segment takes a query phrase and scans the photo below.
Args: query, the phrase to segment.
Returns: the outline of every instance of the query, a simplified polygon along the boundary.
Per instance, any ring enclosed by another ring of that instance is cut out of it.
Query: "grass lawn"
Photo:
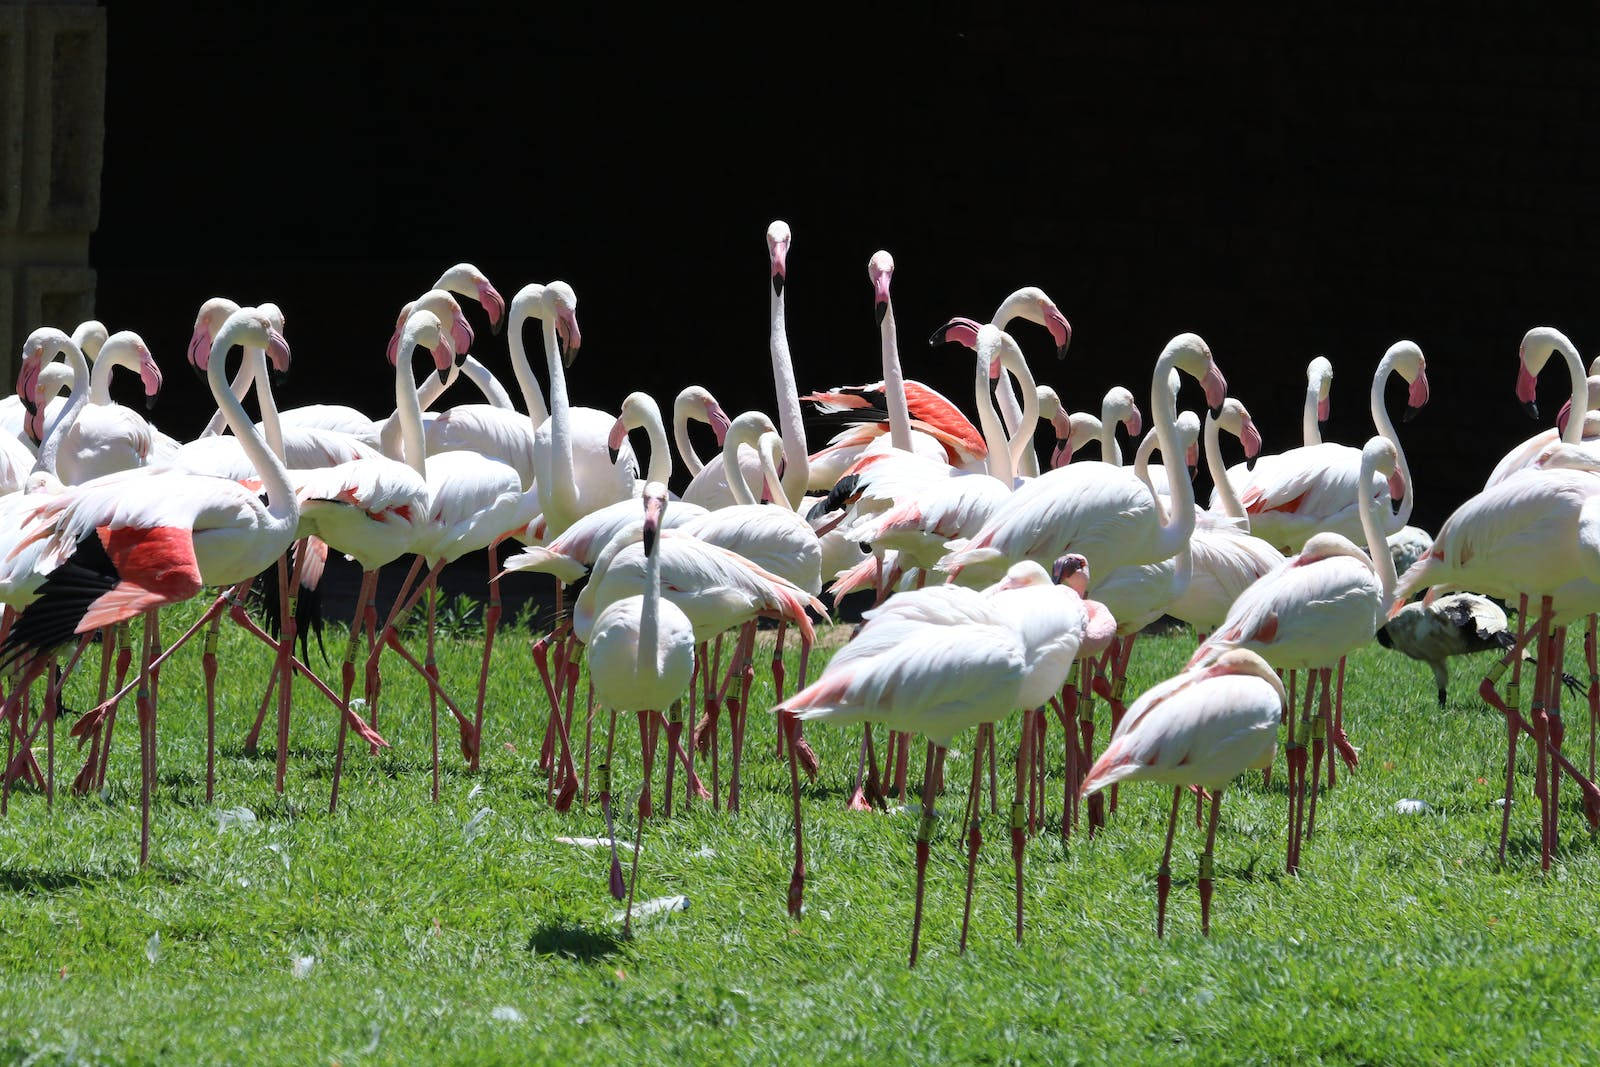
[[[1268,790],[1254,774],[1222,806],[1212,938],[1200,938],[1194,870],[1202,838],[1190,819],[1180,822],[1167,941],[1154,938],[1154,883],[1169,792],[1152,784],[1124,787],[1119,811],[1096,840],[1041,835],[1027,846],[1027,941],[1013,944],[1006,809],[985,821],[970,952],[957,955],[964,852],[954,823],[969,757],[952,750],[929,878],[921,963],[907,971],[915,817],[844,812],[858,733],[811,727],[824,770],[804,794],[809,878],[803,922],[784,914],[791,851],[787,765],[773,758],[769,674],[758,669],[742,814],[695,811],[646,825],[639,899],[686,893],[690,908],[643,921],[625,942],[606,886],[607,856],[556,842],[557,835],[603,835],[599,810],[552,813],[536,766],[544,703],[523,637],[507,630],[496,650],[481,774],[465,774],[447,714],[442,802],[430,804],[426,694],[389,656],[381,730],[395,747],[374,759],[352,749],[337,816],[325,813],[336,719],[306,687],[298,690],[287,796],[273,793],[270,728],[258,758],[240,751],[269,660],[235,631],[224,633],[217,804],[203,804],[204,720],[197,648],[164,670],[152,865],[137,869],[138,780],[131,706],[119,729],[105,797],[16,796],[0,831],[0,1060],[355,1063],[405,1061],[731,1061],[1198,1062],[1573,1062],[1600,1046],[1600,847],[1588,838],[1575,790],[1566,789],[1558,865],[1540,876],[1530,760],[1523,761],[1508,870],[1495,864],[1505,729],[1474,697],[1480,667],[1458,666],[1449,709],[1437,710],[1427,669],[1373,645],[1351,661],[1346,716],[1362,767],[1322,800],[1300,877],[1283,877],[1283,761]],[[1133,659],[1131,693],[1171,673],[1193,647],[1190,636],[1143,639]],[[632,838],[637,732],[618,736],[619,833]],[[465,704],[476,676],[479,645],[446,641],[441,671]],[[1581,701],[1568,709],[1568,748],[1588,753]],[[1052,810],[1060,810],[1060,730],[1050,727]],[[1001,733],[1002,781],[1014,744],[1014,725]],[[77,762],[64,744],[57,780],[69,782]],[[1399,815],[1397,800],[1424,799],[1427,813]],[[67,703],[86,707],[88,670]],[[219,816],[249,808],[253,822]]]

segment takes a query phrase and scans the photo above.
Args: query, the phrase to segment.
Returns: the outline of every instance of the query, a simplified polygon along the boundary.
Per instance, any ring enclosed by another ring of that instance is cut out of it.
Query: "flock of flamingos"
[[[785,332],[789,226],[775,221],[767,231],[771,350],[778,420],[754,411],[729,419],[704,387],[685,388],[673,410],[675,449],[694,477],[680,497],[667,493],[673,453],[657,402],[635,392],[617,414],[570,405],[566,376],[581,348],[575,294],[564,282],[525,285],[507,304],[477,268],[461,263],[400,311],[386,354],[395,371],[395,412],[381,419],[335,404],[278,411],[267,371],[290,366],[281,310],[213,298],[200,307],[187,357],[209,383],[218,413],[200,438],[178,443],[108,395],[113,367],[133,369],[153,396],[162,376],[141,338],[85,322],[73,335],[43,327],[26,339],[15,397],[0,404],[0,578],[7,687],[5,803],[15,781],[54,794],[54,728],[63,679],[100,635],[100,701],[72,726],[89,753],[74,790],[102,786],[118,707],[134,694],[142,765],[141,863],[148,859],[160,665],[193,637],[202,639],[208,713],[207,800],[213,793],[218,628],[231,620],[275,651],[251,744],[275,701],[280,791],[296,675],[333,704],[340,724],[330,807],[336,805],[349,730],[380,747],[381,657],[389,650],[425,678],[432,706],[433,796],[439,791],[439,704],[456,719],[463,760],[476,767],[503,577],[522,570],[556,577],[559,623],[532,647],[549,705],[542,757],[553,805],[564,811],[594,782],[611,837],[610,890],[632,908],[639,849],[625,887],[614,834],[611,762],[618,712],[637,716],[642,772],[635,834],[654,813],[653,766],[664,734],[664,806],[670,816],[675,778],[688,797],[737,809],[758,619],[776,620],[777,752],[786,754],[794,793],[795,860],[787,907],[799,916],[805,877],[799,779],[818,772],[802,723],[864,724],[851,807],[865,811],[906,790],[912,735],[926,737],[910,962],[916,964],[926,864],[946,751],[959,732],[977,729],[964,819],[969,915],[985,774],[995,804],[995,724],[1021,710],[1010,822],[1020,940],[1024,840],[1043,823],[1048,707],[1059,718],[1064,756],[1062,835],[1104,824],[1122,781],[1150,778],[1174,790],[1158,887],[1158,933],[1164,926],[1172,842],[1185,789],[1210,810],[1197,881],[1207,931],[1221,792],[1251,767],[1270,775],[1280,726],[1286,724],[1289,871],[1314,828],[1320,781],[1357,762],[1343,726],[1343,658],[1376,636],[1433,665],[1443,698],[1445,656],[1490,647],[1501,654],[1480,690],[1507,720],[1505,840],[1519,733],[1535,744],[1544,865],[1551,863],[1562,778],[1580,790],[1591,827],[1600,823],[1593,743],[1586,769],[1564,755],[1560,711],[1565,627],[1600,608],[1600,447],[1600,388],[1560,331],[1530,329],[1518,354],[1517,396],[1532,409],[1535,377],[1554,354],[1571,372],[1570,413],[1511,453],[1433,539],[1406,525],[1415,490],[1383,393],[1391,374],[1408,382],[1411,412],[1429,398],[1424,353],[1407,340],[1384,352],[1371,382],[1372,437],[1361,448],[1319,440],[1333,368],[1320,357],[1308,369],[1302,445],[1270,455],[1200,336],[1176,335],[1156,357],[1148,393],[1152,430],[1124,466],[1117,431],[1138,437],[1143,417],[1129,389],[1112,389],[1099,416],[1069,413],[1035,377],[1007,325],[1018,316],[1046,327],[1064,355],[1072,329],[1041,289],[1015,291],[987,323],[953,318],[930,339],[973,350],[976,427],[951,400],[901,374],[887,251],[868,263],[882,346],[882,381],[799,394]],[[486,631],[475,702],[457,702],[437,675],[432,624],[440,569],[483,548],[491,554]],[[295,652],[299,601],[332,549],[358,561],[365,575],[337,679],[322,680]],[[1124,678],[1139,630],[1165,614],[1191,624],[1201,640],[1182,672],[1125,703]],[[852,640],[811,680],[808,660],[825,580],[834,596],[868,587],[878,599]],[[508,337],[514,390],[467,353],[476,339],[457,297],[474,299]],[[207,611],[170,646],[160,637],[158,610],[210,590]],[[404,590],[381,622],[373,598],[380,567],[413,556]],[[242,605],[259,574],[277,585],[278,632],[261,628]],[[844,429],[809,455],[800,406],[809,401]],[[541,324],[549,392],[542,392],[521,339],[528,317]],[[484,402],[428,410],[457,375],[480,388]],[[1188,472],[1202,443],[1215,490],[1208,508],[1195,499]],[[688,421],[709,423],[723,451],[703,465],[688,438]],[[430,623],[421,659],[401,640],[400,624],[421,609]],[[798,688],[787,690],[782,651],[791,631],[800,643]],[[1051,422],[1058,443],[1045,464],[1032,446],[1037,419]],[[1178,409],[1185,378],[1204,395],[1204,419]],[[1109,707],[1111,738],[1095,753],[1096,699]],[[587,713],[575,715],[581,656],[590,677]],[[1253,462],[1224,467],[1224,430]],[[628,437],[649,435],[644,477]],[[1489,596],[1521,605],[1516,628]],[[1523,670],[1532,680],[1529,713],[1519,709]],[[238,346],[243,360],[230,383],[226,357]],[[129,628],[143,617],[137,668]],[[598,749],[596,704],[611,722]],[[1098,440],[1098,462],[1073,456]],[[241,402],[254,390],[260,422]],[[501,562],[508,538],[525,546]]]

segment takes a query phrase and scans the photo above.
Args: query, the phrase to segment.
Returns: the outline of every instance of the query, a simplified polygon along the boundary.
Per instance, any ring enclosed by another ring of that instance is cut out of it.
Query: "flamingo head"
[[[269,373],[281,377],[289,372],[290,354],[286,343],[276,349],[269,343],[267,347],[267,355],[269,363]],[[286,319],[280,307],[271,301],[259,305],[259,310],[265,315],[272,331],[279,335],[280,341],[285,331]]]
[[[1090,568],[1087,560],[1082,554],[1068,553],[1056,559],[1051,567],[1051,577],[1055,584],[1068,586],[1078,592],[1080,596],[1085,596],[1090,578]]]
[[[643,525],[642,537],[644,549],[647,556],[654,554],[667,503],[667,487],[660,482],[650,482],[645,486],[642,496],[645,517]]]
[[[1039,563],[1029,560],[1013,564],[1008,570],[1006,576],[992,587],[988,592],[998,592],[1007,590],[1050,585],[1054,579]]]
[[[1395,500],[1403,498],[1406,488],[1406,480],[1398,465],[1398,455],[1393,443],[1383,436],[1375,436],[1369,440],[1363,448],[1362,459],[1362,466],[1386,477],[1390,497]]]
[[[1163,354],[1163,362],[1191,376],[1201,383],[1205,393],[1207,404],[1214,417],[1220,415],[1221,406],[1227,395],[1227,382],[1216,365],[1209,347],[1199,336],[1192,333],[1184,333],[1170,340]],[[1158,365],[1157,374],[1161,373]]]
[[[718,402],[707,393],[706,397],[705,420],[710,426],[715,436],[716,441],[719,446],[724,445],[730,426],[730,419]]]
[[[978,335],[982,325],[969,318],[957,317],[935,330],[929,337],[930,347],[945,343],[958,343],[970,349],[976,349],[978,345]]]
[[[395,335],[391,341],[391,348],[398,345],[400,332],[411,311],[423,309],[433,312],[450,334],[458,363],[464,361],[475,339],[475,334],[459,303],[451,293],[441,288],[436,288],[426,293],[407,306],[397,324]]]
[[[1307,369],[1308,390],[1314,391],[1317,397],[1316,415],[1318,422],[1325,422],[1329,418],[1331,410],[1330,396],[1333,373],[1331,362],[1327,357],[1319,355],[1311,360]]]
[[[890,285],[894,268],[893,256],[888,252],[881,250],[873,255],[869,261],[869,277],[874,287],[874,306],[876,322],[881,325],[887,315],[890,305]]]
[[[1519,361],[1516,385],[1516,397],[1531,418],[1538,418],[1536,398],[1536,378],[1555,350],[1570,351],[1576,359],[1576,351],[1563,333],[1553,327],[1539,326],[1531,329],[1526,333],[1519,347]]]
[[[498,334],[504,326],[505,301],[486,276],[474,264],[463,262],[453,266],[441,275],[435,287],[475,298],[485,310],[494,333]],[[467,349],[461,345],[458,350],[464,353]]]
[[[90,362],[95,361],[109,337],[109,330],[99,320],[84,320],[73,330],[72,339]]]
[[[1113,386],[1103,398],[1101,419],[1103,423],[1107,421],[1121,422],[1129,435],[1136,439],[1142,432],[1142,416],[1132,392],[1121,386]]]
[[[609,459],[612,464],[616,463],[620,450],[630,431],[645,425],[650,421],[650,411],[654,410],[654,422],[660,422],[660,416],[653,399],[648,394],[641,392],[633,392],[626,397],[608,436]]]
[[[577,297],[571,286],[562,281],[554,281],[545,286],[544,293],[546,307],[553,318],[558,347],[562,355],[564,365],[570,367],[575,360],[581,344],[581,335],[576,316]]]
[[[152,407],[163,383],[162,374],[149,349],[141,337],[132,331],[120,331],[108,338],[102,349],[102,355],[107,358],[137,366],[144,388],[148,408]]]
[[[1006,323],[1014,317],[1020,317],[1045,327],[1050,333],[1055,343],[1058,358],[1064,358],[1072,337],[1070,324],[1054,302],[1041,288],[1028,286],[1014,292],[1002,303],[993,320],[998,323]]]
[[[447,384],[455,362],[455,353],[450,334],[437,314],[424,308],[417,308],[408,316],[396,353],[397,360],[401,358],[409,359],[412,352],[419,345],[427,349],[432,357],[440,381]]]
[[[44,428],[44,403],[40,386],[40,373],[43,367],[72,346],[72,341],[62,330],[46,327],[33,331],[24,343],[16,388],[17,394],[26,411],[25,430],[36,445],[42,441]]]
[[[203,303],[197,315],[187,353],[190,364],[202,373],[213,340],[229,316],[241,308],[237,303],[225,297],[213,297]]]
[[[1070,344],[1072,332],[1070,324],[1054,303],[1047,300],[1043,312],[1045,320],[1044,324],[1055,340],[1057,359],[1064,359]]]
[[[1262,438],[1250,414],[1243,404],[1235,398],[1229,397],[1224,402],[1221,413],[1216,419],[1218,426],[1238,437],[1243,447],[1247,459],[1252,458],[1259,454],[1262,444]]]
[[[1429,400],[1429,385],[1426,373],[1426,363],[1422,351],[1414,342],[1403,340],[1392,345],[1386,354],[1384,362],[1388,364],[1409,383],[1407,408],[1402,421],[1410,421]]]
[[[786,262],[791,240],[791,233],[788,224],[781,220],[776,220],[769,225],[766,237],[768,247],[772,290],[775,297],[781,297],[786,281]]]
[[[258,308],[243,308],[229,315],[209,345],[197,350],[191,345],[190,356],[192,364],[203,373],[208,372],[213,356],[223,355],[235,345],[263,348],[274,367],[281,371],[287,371],[291,361],[290,350],[281,329],[282,317],[274,305],[264,305]]]

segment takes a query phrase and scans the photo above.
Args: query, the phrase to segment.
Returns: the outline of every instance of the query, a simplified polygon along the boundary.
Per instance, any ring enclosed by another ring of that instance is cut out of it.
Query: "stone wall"
[[[96,277],[89,265],[89,238],[99,222],[106,76],[106,12],[90,3],[26,3],[0,7],[0,346],[0,381],[10,382],[23,338],[34,328],[47,323],[68,330],[93,314]]]

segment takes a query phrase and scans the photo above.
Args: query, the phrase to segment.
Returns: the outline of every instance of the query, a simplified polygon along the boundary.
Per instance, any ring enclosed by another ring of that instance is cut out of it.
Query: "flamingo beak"
[[[1220,415],[1221,406],[1227,395],[1227,386],[1225,378],[1212,360],[1208,365],[1202,384],[1205,394],[1207,403],[1214,418]]]
[[[1185,463],[1191,476],[1198,464],[1198,444],[1189,444],[1185,451]]]
[[[1133,406],[1123,424],[1131,437],[1139,437],[1142,432],[1142,415],[1137,406]]]
[[[1055,341],[1057,358],[1064,359],[1070,344],[1072,331],[1070,323],[1053,304],[1045,310],[1046,326]]]
[[[781,297],[786,283],[786,263],[789,241],[785,240],[773,243],[770,247],[771,283],[774,296]]]
[[[881,326],[890,309],[890,296],[889,292],[892,273],[884,271],[879,273],[873,278],[874,294],[874,310],[876,323]]]
[[[663,499],[652,496],[645,499],[645,516],[643,530],[643,543],[645,552],[647,556],[654,554],[658,538],[659,530],[664,507]]]
[[[990,361],[988,374],[991,381],[998,381],[1002,372],[1002,362],[998,353]]]
[[[617,461],[620,449],[627,436],[627,426],[620,416],[614,423],[608,437],[608,449],[610,462],[614,465]]]
[[[1086,559],[1082,555],[1074,553],[1068,553],[1055,560],[1051,569],[1052,582],[1059,585],[1080,572],[1087,574],[1088,565]]]
[[[946,343],[958,343],[970,349],[976,349],[979,324],[970,318],[957,317],[935,330],[929,337],[930,346]]]
[[[1523,362],[1519,362],[1515,391],[1517,398],[1530,418],[1538,419],[1538,410],[1536,397],[1536,379]]]
[[[445,385],[449,384],[449,375],[455,364],[455,354],[451,340],[448,334],[441,334],[437,345],[430,349],[440,382]]]
[[[1556,425],[1558,429],[1558,434],[1564,434],[1566,425],[1570,418],[1571,414],[1571,402],[1570,397],[1562,406],[1558,413],[1556,420]]]
[[[1068,441],[1058,439],[1051,456],[1050,465],[1053,470],[1066,465],[1070,460],[1072,452]]]
[[[1417,378],[1411,383],[1408,395],[1408,407],[1402,421],[1409,422],[1429,400],[1429,386],[1425,369],[1418,372]]]
[[[455,349],[459,357],[464,358],[474,342],[475,336],[471,326],[464,315],[457,314],[452,331]]]
[[[1318,400],[1316,411],[1316,415],[1318,422],[1326,422],[1330,416],[1331,410],[1331,398],[1327,397],[1323,397]]]
[[[561,348],[564,366],[571,367],[575,360],[581,344],[581,335],[575,314],[572,310],[563,308],[557,311],[556,328],[558,343]]]
[[[287,342],[282,333],[276,330],[269,330],[267,353],[272,366],[281,373],[288,373],[291,361],[291,352]]]
[[[187,350],[187,358],[191,365],[201,372],[205,370],[212,341],[209,325],[203,322],[196,325]]]
[[[146,409],[151,411],[154,407],[163,383],[163,377],[159,368],[149,350],[145,347],[141,352],[140,373],[146,396]]]
[[[505,300],[487,279],[481,279],[476,286],[478,299],[488,316],[492,331],[496,336],[503,331],[505,320]]]
[[[30,439],[36,446],[42,445],[46,427],[46,418],[44,410],[36,410],[26,415],[24,421],[25,431]]]
[[[1240,437],[1247,459],[1253,459],[1258,455],[1262,446],[1262,439],[1259,431],[1250,417],[1246,415],[1242,420]]]
[[[707,408],[707,420],[713,431],[718,445],[722,447],[725,443],[726,436],[730,427],[730,419],[720,405],[713,401]]]
[[[1388,486],[1391,500],[1401,500],[1405,496],[1406,482],[1403,474],[1398,469],[1388,477]]]

